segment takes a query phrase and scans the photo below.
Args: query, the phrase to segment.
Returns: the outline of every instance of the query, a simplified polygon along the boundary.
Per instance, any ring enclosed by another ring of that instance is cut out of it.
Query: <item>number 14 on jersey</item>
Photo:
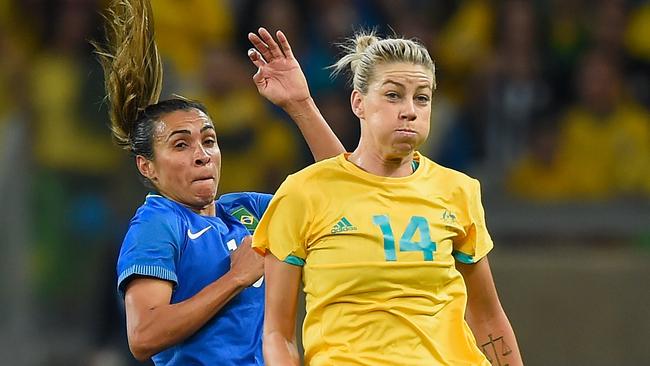
[[[419,216],[412,216],[406,228],[399,241],[399,251],[423,251],[424,261],[433,261],[433,254],[436,250],[436,243],[431,240],[430,235],[429,224],[426,218]],[[388,215],[375,215],[372,222],[379,227],[383,235],[384,246],[386,261],[396,261],[395,237],[390,223],[390,219]],[[413,238],[419,230],[420,236],[419,242],[413,241]]]

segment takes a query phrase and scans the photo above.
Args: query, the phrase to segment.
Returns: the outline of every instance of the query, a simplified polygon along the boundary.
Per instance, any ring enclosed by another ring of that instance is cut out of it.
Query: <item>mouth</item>
[[[193,183],[197,183],[210,181],[214,181],[214,177],[212,176],[203,176],[205,177],[200,177],[192,181]]]
[[[417,135],[417,133],[415,130],[407,128],[399,128],[394,131],[400,134],[409,135]]]

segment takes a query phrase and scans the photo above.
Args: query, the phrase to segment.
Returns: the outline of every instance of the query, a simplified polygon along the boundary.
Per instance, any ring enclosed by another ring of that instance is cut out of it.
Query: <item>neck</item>
[[[203,216],[216,216],[216,205],[214,200],[208,204],[204,206],[193,206],[176,199],[168,195],[161,193],[157,193],[164,197],[186,207],[196,213]]]
[[[216,206],[214,202],[213,202],[202,208],[198,207],[190,207],[191,210],[203,216],[212,216],[212,217],[216,216]]]
[[[378,153],[364,152],[363,149],[357,148],[348,158],[348,160],[360,168],[367,172],[378,176],[391,177],[405,177],[411,175],[413,171],[412,165],[414,152],[410,152],[407,156],[389,156]]]

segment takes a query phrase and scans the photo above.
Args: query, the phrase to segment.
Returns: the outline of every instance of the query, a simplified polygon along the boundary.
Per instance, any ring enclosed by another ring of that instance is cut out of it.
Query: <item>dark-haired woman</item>
[[[128,341],[133,355],[140,360],[153,359],[155,365],[262,365],[262,327],[264,303],[263,260],[251,250],[250,237],[270,201],[271,195],[255,193],[233,193],[215,199],[220,175],[221,157],[214,125],[201,103],[178,99],[158,101],[162,79],[160,59],[154,42],[151,9],[148,0],[122,0],[112,2],[108,17],[108,47],[98,50],[105,72],[107,92],[110,101],[112,129],[116,141],[134,156],[138,170],[155,193],[149,194],[132,219],[121,249],[117,265],[119,290],[125,301]],[[255,48],[248,55],[259,70],[253,78],[261,94],[285,110],[300,128],[317,160],[332,156],[343,151],[343,147],[324,121],[310,96],[305,79],[284,35],[278,31],[279,45],[264,28],[248,35]]]

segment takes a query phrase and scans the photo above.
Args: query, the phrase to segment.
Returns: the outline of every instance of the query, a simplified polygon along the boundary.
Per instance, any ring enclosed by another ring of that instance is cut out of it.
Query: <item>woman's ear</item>
[[[155,182],[157,179],[155,168],[152,161],[148,159],[141,155],[136,155],[136,164],[139,171],[143,176],[153,182]]]
[[[356,89],[352,91],[350,99],[352,110],[355,115],[360,119],[364,119],[364,97],[362,93],[357,90]]]

